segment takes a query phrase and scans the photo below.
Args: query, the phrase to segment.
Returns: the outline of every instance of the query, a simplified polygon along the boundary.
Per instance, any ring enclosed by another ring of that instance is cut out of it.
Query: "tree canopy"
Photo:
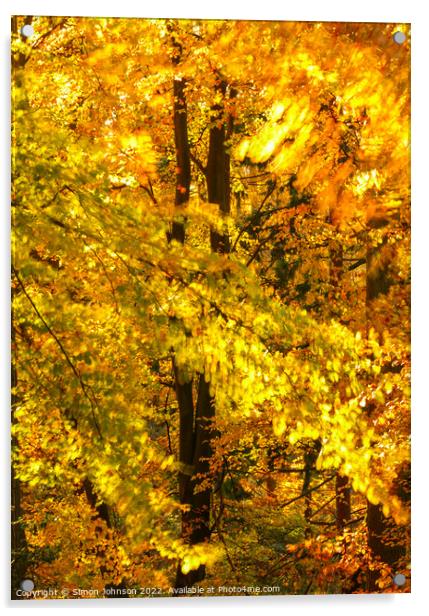
[[[409,27],[405,24],[316,23],[39,17],[14,17],[12,23],[13,99],[12,429],[13,433],[13,597],[23,577],[34,579],[37,588],[89,589],[169,595],[188,592],[194,584],[228,595],[227,587],[270,587],[282,593],[397,592],[409,589],[410,276]],[[399,572],[407,577],[403,587],[392,585],[391,577]],[[400,46],[392,36],[402,30],[408,39]],[[24,23],[35,29],[32,37],[21,34]]]

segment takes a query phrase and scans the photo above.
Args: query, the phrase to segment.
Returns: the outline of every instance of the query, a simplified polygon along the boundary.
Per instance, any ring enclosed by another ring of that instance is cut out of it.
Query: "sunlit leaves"
[[[16,72],[14,85],[13,150],[14,263],[22,284],[15,278],[13,301],[17,376],[14,436],[16,473],[23,485],[29,545],[38,563],[36,572],[42,581],[103,587],[104,583],[168,583],[179,560],[184,574],[208,564],[219,580],[230,576],[228,545],[251,583],[261,575],[260,564],[285,555],[287,544],[313,532],[303,513],[301,466],[308,448],[320,442],[311,472],[328,484],[314,499],[332,499],[331,477],[338,472],[349,479],[359,506],[366,498],[399,524],[407,523],[407,506],[394,492],[404,463],[409,461],[409,347],[407,335],[409,264],[408,94],[406,53],[392,43],[385,44],[392,26],[293,23],[92,19],[69,18],[65,23],[36,18],[37,46],[13,40],[14,51],[30,53],[28,63]],[[214,450],[206,483],[213,482],[214,531],[212,543],[190,546],[180,538],[180,506],[177,487],[177,471],[192,476],[193,466],[178,463],[179,422],[175,387],[204,378],[216,405]],[[216,124],[230,123],[231,212],[221,216],[217,203],[207,203],[206,166],[214,103],[224,109]],[[174,205],[176,145],[173,130],[172,80],[185,78],[192,166],[191,198],[178,212]],[[354,548],[341,559],[342,572],[353,573],[364,552],[361,525],[340,540],[323,538],[287,548],[298,557],[323,564],[325,580],[337,580],[334,558],[347,538]],[[113,511],[112,529],[101,523],[83,491],[85,478],[93,484],[97,499]],[[366,280],[388,269],[389,288],[366,307]],[[210,230],[230,236],[232,254],[222,255],[210,251]],[[186,244],[170,239],[172,221],[184,224]],[[220,75],[228,83],[226,98],[214,90]],[[321,522],[335,527],[332,505]],[[183,49],[183,62],[175,66],[178,45]],[[234,541],[223,542],[222,523]],[[289,579],[289,589],[300,585]]]

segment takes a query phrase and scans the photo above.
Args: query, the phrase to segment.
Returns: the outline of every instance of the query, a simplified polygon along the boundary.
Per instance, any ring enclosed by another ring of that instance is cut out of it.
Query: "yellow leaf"
[[[273,429],[274,433],[276,436],[280,436],[285,432],[286,426],[286,421],[284,416],[280,415],[273,418]]]

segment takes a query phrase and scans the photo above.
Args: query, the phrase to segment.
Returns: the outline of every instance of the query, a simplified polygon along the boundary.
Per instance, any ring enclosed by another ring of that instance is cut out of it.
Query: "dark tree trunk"
[[[337,530],[341,533],[351,518],[351,492],[348,478],[338,473],[336,475],[336,518]]]
[[[195,544],[203,542],[208,540],[210,536],[210,501],[211,489],[209,483],[210,461],[212,454],[213,421],[215,413],[214,402],[209,390],[209,384],[205,379],[204,375],[200,375],[199,387],[195,421],[195,443],[194,458],[193,462],[195,477],[199,477],[206,478],[206,485],[199,487],[200,479],[193,480],[193,506],[196,522],[192,531],[191,541]]]
[[[179,372],[173,360],[173,366],[175,377],[175,387],[179,410],[179,460],[180,464],[179,477],[179,491],[181,503],[187,504],[191,504],[191,469],[193,462],[193,455],[195,445],[193,391],[192,381],[184,383],[180,383]]]
[[[193,427],[190,422],[190,411],[192,404],[188,398],[186,402],[186,407],[181,415],[180,447],[181,451],[180,457],[182,465],[186,465],[183,472],[179,475],[179,483],[181,491],[181,503],[189,505],[189,511],[182,513],[182,537],[191,545],[201,544],[209,540],[211,532],[210,526],[211,488],[209,475],[212,452],[212,421],[214,417],[214,409],[213,400],[209,392],[209,385],[205,380],[204,375],[200,375],[197,402],[195,413],[195,423]],[[198,569],[183,573],[179,562],[177,570],[175,585],[177,589],[189,587],[204,579],[205,575],[205,565],[200,565]],[[182,422],[182,417],[187,417],[188,421]],[[187,431],[182,433],[182,426]]]
[[[375,505],[367,501],[367,514],[366,518],[368,545],[374,558],[379,561],[388,565],[395,570],[406,554],[405,539],[405,529],[397,526],[391,518],[385,518],[381,505]],[[373,301],[379,296],[387,293],[390,286],[388,272],[390,264],[386,259],[380,259],[379,251],[383,249],[383,243],[380,247],[367,249],[366,266],[366,314],[367,330],[372,327],[377,330],[379,321]],[[379,575],[377,571],[369,570],[368,575],[368,591],[373,592],[378,590],[377,583]],[[371,221],[367,224],[371,227]]]
[[[400,540],[401,529],[399,529],[393,520],[384,516],[381,506],[372,504],[367,500],[367,514],[366,518],[367,528],[368,544],[373,556],[378,560],[388,565],[395,571],[399,563],[404,557],[406,552],[404,543]],[[379,575],[377,571],[368,570],[368,590],[372,592],[377,590],[377,582]]]
[[[176,212],[180,212],[180,208],[189,201],[191,176],[190,153],[189,146],[187,120],[187,108],[185,94],[186,81],[182,78],[175,78],[173,83],[174,99],[174,127],[176,154],[176,181],[175,200]],[[172,226],[172,238],[184,244],[185,238],[185,226],[184,221],[174,220]]]
[[[209,149],[206,170],[208,198],[209,203],[218,204],[221,215],[230,213],[230,166],[229,143],[233,130],[233,118],[231,114],[225,119],[225,111],[223,103],[217,103],[212,106],[211,123],[209,142]],[[212,229],[210,235],[212,251],[225,254],[230,252],[230,242],[228,233]],[[226,99],[227,83],[219,75],[215,87],[216,93],[221,95],[222,99]],[[235,98],[236,90],[230,89],[230,98]]]
[[[305,504],[304,517],[306,521],[305,535],[309,536],[311,532],[312,502],[312,492],[310,491],[312,475],[313,470],[321,449],[322,444],[319,438],[307,446],[303,456],[304,470],[304,475],[302,493],[304,496]]]
[[[94,512],[93,519],[103,521],[110,530],[113,527],[110,507],[105,502],[98,502],[97,494],[91,481],[86,477],[83,482],[83,487],[87,500]],[[116,577],[115,566],[114,562],[109,569],[106,565],[107,560],[105,550],[101,543],[96,546],[98,560],[100,563],[100,573],[105,578]],[[117,591],[126,590],[127,586],[124,579],[118,585],[111,583],[106,584],[105,591]],[[107,592],[107,598],[115,598],[115,592]],[[101,532],[103,526],[95,526],[95,532]],[[122,598],[128,595],[120,593],[117,596]]]
[[[20,582],[25,579],[28,560],[28,551],[25,530],[22,521],[22,500],[21,483],[16,474],[13,462],[12,461],[11,488],[11,555],[12,559],[11,584],[11,599],[17,599],[21,598],[16,596],[16,592],[19,588]],[[15,411],[18,401],[16,390],[18,383],[16,365],[16,345],[14,332],[13,315],[12,316],[12,355],[11,378],[12,395],[11,396],[11,420],[12,426],[16,426],[17,422]],[[11,444],[13,451],[17,451],[18,447],[17,439],[13,435]]]
[[[19,480],[15,475],[14,469],[12,467],[11,512],[11,544],[12,570],[11,599],[20,599],[16,596],[16,592],[20,587],[20,582],[25,579],[28,559],[28,553],[25,532],[21,519],[22,517],[21,494],[21,485]]]
[[[176,394],[179,410],[179,458],[180,468],[178,476],[180,503],[189,506],[190,510],[182,513],[182,537],[189,542],[192,526],[192,484],[191,480],[195,443],[194,419],[193,384],[192,380],[184,382],[173,357],[173,366]],[[180,211],[180,207],[189,200],[191,176],[190,154],[188,134],[188,124],[185,85],[185,79],[176,77],[173,82],[174,102],[173,106],[175,146],[176,150],[176,180],[175,201],[176,211]],[[182,55],[182,48],[176,37],[174,26],[169,27],[173,49],[173,65],[179,66]],[[184,221],[173,221],[171,238],[183,244],[185,240],[185,228]]]
[[[176,178],[175,197],[176,215],[180,213],[183,205],[189,201],[190,194],[191,172],[190,149],[188,135],[188,122],[186,98],[186,80],[176,75],[173,81],[173,91],[174,101],[173,105],[174,133],[176,156]],[[179,65],[182,59],[182,47],[176,36],[174,26],[170,23],[169,28],[173,50],[172,62],[175,67]],[[183,244],[185,240],[185,220],[174,220],[172,225],[171,236],[169,239],[174,239]]]
[[[348,478],[338,472],[336,476],[336,521],[338,532],[342,531],[351,518],[351,489],[349,483]],[[329,268],[330,290],[330,301],[333,306],[338,299],[337,295],[341,286],[344,270],[343,265],[343,246],[336,241],[332,241],[329,248]]]
[[[275,496],[276,484],[276,480],[273,474],[275,470],[275,465],[276,453],[273,447],[269,447],[267,453],[267,468],[266,485],[267,495],[271,497]]]
[[[177,399],[179,407],[180,421],[179,454],[181,469],[179,476],[179,482],[181,503],[189,506],[189,511],[182,513],[182,536],[191,546],[209,541],[211,532],[210,525],[211,497],[210,460],[212,456],[213,422],[215,415],[215,404],[209,390],[209,384],[202,373],[199,377],[196,404],[193,403],[193,383],[182,383],[176,367],[174,367]],[[215,104],[212,109],[212,125],[210,129],[209,146],[207,165],[205,169],[209,202],[218,204],[221,214],[227,214],[230,210],[230,158],[228,153],[226,140],[231,136],[233,128],[231,117],[225,124],[223,104]],[[191,586],[205,578],[205,565],[200,565],[198,569],[183,573],[179,562],[176,575],[175,588],[180,589]],[[210,234],[211,248],[216,253],[228,253],[230,249],[228,233],[220,233],[212,229]],[[227,87],[224,81],[218,80],[215,91],[225,96]],[[177,163],[180,170],[181,154],[178,150]],[[175,122],[175,131],[179,130],[179,122]],[[180,141],[176,137],[176,145]]]
[[[196,408],[194,406],[192,380],[185,383],[173,357],[173,366],[176,394],[179,410],[179,492],[181,504],[186,505],[188,509],[182,513],[181,537],[190,545],[195,545],[208,540],[210,536],[210,499],[211,491],[209,485],[199,492],[199,483],[208,475],[211,452],[211,419],[215,413],[207,383],[201,374],[199,379]],[[177,209],[189,200],[191,175],[189,140],[188,135],[185,81],[177,77],[174,81],[174,123],[176,154],[176,181],[175,204]],[[179,562],[176,574],[175,588],[181,589],[192,586],[205,577],[205,566],[201,565],[198,569],[183,573]],[[183,221],[173,221],[171,237],[183,244],[185,240],[185,229]],[[182,51],[171,30],[175,52],[173,63],[177,65],[180,62]]]
[[[20,599],[15,594],[19,588],[20,583],[25,577],[28,561],[28,550],[25,532],[22,520],[22,492],[21,483],[16,474],[14,465],[12,460],[11,467],[11,599]],[[17,352],[15,336],[13,312],[11,318],[11,337],[12,353],[11,376],[11,423],[13,428],[17,423],[15,411],[18,402],[17,388],[18,384],[18,377],[16,365],[17,359]],[[12,57],[12,87],[20,87],[22,80],[21,70],[25,65],[27,58],[25,53],[21,52]],[[11,30],[13,35],[19,36],[22,41],[26,39],[18,30],[18,16],[13,16],[11,20]],[[18,451],[18,440],[13,436],[11,442],[12,451]],[[32,21],[32,16],[26,16],[23,25],[30,25]],[[12,286],[12,302],[14,291]]]

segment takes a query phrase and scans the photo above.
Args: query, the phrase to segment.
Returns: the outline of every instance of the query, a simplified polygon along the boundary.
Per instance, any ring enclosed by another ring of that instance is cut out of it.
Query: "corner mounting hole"
[[[34,588],[34,583],[33,581],[29,579],[24,579],[26,580],[21,581],[20,586],[21,590],[26,591],[28,592],[33,590]]]
[[[398,44],[403,44],[406,40],[406,35],[405,33],[401,31],[398,31],[393,34],[393,40]]]
[[[28,38],[34,35],[34,27],[29,24],[25,24],[21,29],[21,34],[27,38]]]
[[[401,573],[397,573],[393,578],[393,581],[395,585],[399,586],[403,586],[405,584],[406,580],[405,575]]]

